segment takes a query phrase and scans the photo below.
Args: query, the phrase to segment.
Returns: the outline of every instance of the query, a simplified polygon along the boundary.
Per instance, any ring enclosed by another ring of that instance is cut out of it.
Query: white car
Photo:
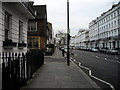
[[[96,48],[92,48],[91,51],[96,52],[98,52],[98,49]]]

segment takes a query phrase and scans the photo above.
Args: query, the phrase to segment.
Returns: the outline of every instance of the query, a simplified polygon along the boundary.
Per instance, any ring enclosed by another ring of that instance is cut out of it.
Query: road
[[[75,55],[70,57],[77,59],[76,60],[80,62],[81,62],[82,66],[84,66],[90,68],[92,72],[92,76],[93,75],[105,81],[106,81],[114,86],[116,90],[120,88],[120,64],[119,55],[111,55],[103,53],[95,52],[86,51],[78,50],[74,50],[72,51],[74,54]]]

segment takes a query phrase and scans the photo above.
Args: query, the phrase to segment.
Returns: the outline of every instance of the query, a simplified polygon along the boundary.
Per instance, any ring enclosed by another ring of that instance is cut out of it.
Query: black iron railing
[[[42,52],[27,52],[29,53],[24,54],[26,53],[0,53],[0,55],[2,63],[2,90],[10,90],[8,89],[15,90],[19,90],[21,86],[25,85],[32,77],[34,73],[38,70],[40,66],[44,64],[44,53]]]

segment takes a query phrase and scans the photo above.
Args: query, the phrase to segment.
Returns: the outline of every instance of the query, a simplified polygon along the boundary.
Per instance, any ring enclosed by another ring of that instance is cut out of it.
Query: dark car
[[[116,49],[110,49],[106,52],[109,54],[118,54],[118,50]]]
[[[107,53],[108,49],[109,50],[106,46],[105,48],[102,48],[101,47],[100,52]]]
[[[119,55],[120,53],[120,48],[116,48],[116,49],[118,52]]]

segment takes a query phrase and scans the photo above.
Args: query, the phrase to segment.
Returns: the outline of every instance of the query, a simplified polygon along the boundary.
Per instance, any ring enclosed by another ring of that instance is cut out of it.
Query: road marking
[[[98,58],[98,56],[95,57]]]
[[[119,61],[111,60],[107,60],[113,62],[120,63]]]
[[[118,60],[117,63],[120,63]]]
[[[81,66],[81,63],[79,63],[79,66]]]
[[[116,57],[114,58],[118,59],[120,58]]]
[[[116,63],[119,63],[120,65],[120,61],[108,59],[107,58],[103,58],[104,60],[109,61]],[[101,59],[102,59],[102,58],[101,57]]]
[[[79,62],[79,67],[83,68],[89,71],[89,76],[99,81],[108,85],[109,85],[112,90],[116,90],[115,89],[112,84],[109,83],[93,75],[92,76],[92,72],[90,68],[86,67],[81,65],[81,62]],[[79,61],[74,61],[77,62]],[[73,60],[72,62],[74,62]]]
[[[92,73],[91,70],[89,70],[89,74],[91,77]]]
[[[73,60],[76,61],[76,59]]]
[[[107,58],[103,58],[106,60],[107,60]]]
[[[107,61],[110,61],[115,63],[119,63],[120,65],[120,61],[115,60],[111,60],[106,58],[103,58]]]

